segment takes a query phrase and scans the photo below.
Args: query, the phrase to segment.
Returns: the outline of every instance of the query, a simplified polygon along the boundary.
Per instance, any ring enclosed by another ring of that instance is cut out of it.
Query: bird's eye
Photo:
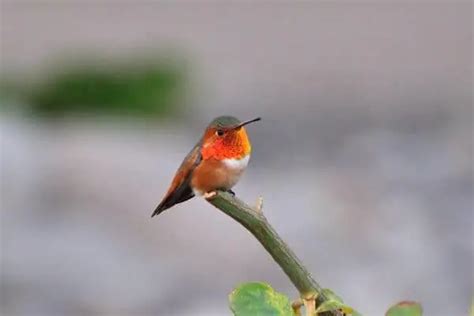
[[[217,136],[223,136],[224,135],[224,131],[222,130],[217,130],[216,133]]]

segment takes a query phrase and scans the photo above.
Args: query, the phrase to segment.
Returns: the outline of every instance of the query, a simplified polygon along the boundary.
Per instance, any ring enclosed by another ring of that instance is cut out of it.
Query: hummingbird
[[[155,210],[152,214],[152,217],[159,214],[177,204],[188,200],[197,195],[205,195],[216,190],[223,190],[234,194],[231,189],[238,181],[248,164],[251,152],[251,144],[244,126],[252,122],[261,121],[260,117],[242,122],[237,118],[230,116],[220,116],[211,121],[205,130],[202,137],[184,159],[177,171],[168,190]]]

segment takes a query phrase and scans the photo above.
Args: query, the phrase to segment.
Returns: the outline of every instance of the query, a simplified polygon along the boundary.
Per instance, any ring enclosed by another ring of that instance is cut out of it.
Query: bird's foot
[[[230,189],[226,189],[225,191],[229,193],[233,196],[235,196],[235,192],[234,191]]]
[[[215,191],[210,191],[205,193],[204,192],[203,197],[207,200],[209,200],[213,198],[217,195],[217,192]]]

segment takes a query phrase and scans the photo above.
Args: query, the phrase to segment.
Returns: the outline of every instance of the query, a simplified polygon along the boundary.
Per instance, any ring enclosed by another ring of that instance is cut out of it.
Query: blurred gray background
[[[456,1],[308,2],[193,2],[69,1],[3,1],[1,8],[1,63],[2,79],[1,110],[1,315],[230,315],[226,297],[237,284],[248,281],[265,281],[295,299],[298,293],[280,269],[251,235],[229,218],[200,199],[190,200],[150,220],[150,216],[165,191],[178,165],[213,117],[227,113],[245,119],[262,116],[264,121],[248,127],[254,150],[249,169],[234,191],[251,204],[262,194],[267,217],[323,286],[331,288],[365,315],[382,315],[390,305],[406,298],[422,302],[426,315],[467,315],[473,294],[472,3]]]

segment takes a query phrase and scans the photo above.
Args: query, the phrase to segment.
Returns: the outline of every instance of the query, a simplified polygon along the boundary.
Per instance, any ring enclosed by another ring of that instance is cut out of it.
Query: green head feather
[[[218,128],[224,128],[229,127],[236,126],[242,122],[238,119],[232,116],[219,116],[212,121],[209,126],[211,127]]]

